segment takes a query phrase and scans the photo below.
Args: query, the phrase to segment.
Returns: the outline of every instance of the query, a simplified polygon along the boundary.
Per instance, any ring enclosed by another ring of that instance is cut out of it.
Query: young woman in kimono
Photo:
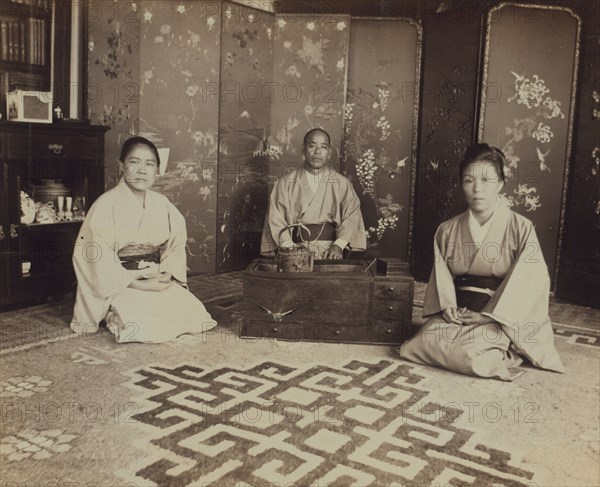
[[[97,331],[100,322],[104,319],[117,342],[139,342],[158,343],[172,340],[181,334],[205,332],[217,325],[201,302],[187,290],[186,260],[185,247],[187,239],[185,221],[182,215],[166,197],[150,190],[155,180],[160,161],[157,149],[150,141],[141,137],[132,137],[125,142],[121,150],[120,165],[124,175],[117,186],[100,196],[90,209],[79,233],[73,256],[73,262],[78,282],[76,298],[71,328],[75,333],[88,333]]]
[[[524,358],[536,367],[563,373],[564,368],[554,346],[553,332],[548,314],[550,279],[532,221],[510,210],[499,197],[505,179],[503,169],[506,161],[501,151],[486,144],[475,144],[468,149],[460,166],[460,176],[468,210],[440,225],[434,239],[434,265],[425,295],[423,314],[428,319],[415,336],[400,347],[400,356],[409,361],[436,366],[464,374],[511,381],[509,367],[520,365]]]

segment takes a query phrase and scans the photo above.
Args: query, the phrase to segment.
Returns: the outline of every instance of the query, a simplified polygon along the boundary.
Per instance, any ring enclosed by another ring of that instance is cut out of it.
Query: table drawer
[[[397,300],[389,299],[374,299],[373,304],[372,317],[375,319],[397,321],[410,321],[412,317],[412,300],[407,298],[403,300],[395,299]]]
[[[412,297],[412,280],[387,280],[383,281],[376,281],[374,284],[374,299],[406,300],[410,297]]]

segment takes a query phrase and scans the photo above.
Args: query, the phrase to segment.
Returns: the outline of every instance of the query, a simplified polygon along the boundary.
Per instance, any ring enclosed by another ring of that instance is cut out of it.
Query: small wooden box
[[[412,324],[412,312],[414,281],[408,270],[408,266],[397,259],[378,260],[377,265],[372,265],[367,261],[316,261],[312,273],[277,273],[277,264],[272,259],[257,259],[250,263],[243,275],[244,319],[241,335],[245,337],[259,337],[289,340],[399,344],[412,336],[417,330]]]

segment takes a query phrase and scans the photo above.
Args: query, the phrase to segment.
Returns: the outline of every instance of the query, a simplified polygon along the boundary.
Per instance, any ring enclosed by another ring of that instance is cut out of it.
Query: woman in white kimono
[[[447,369],[463,374],[512,380],[508,368],[522,364],[522,358],[539,368],[560,372],[565,370],[554,346],[553,333],[548,313],[550,281],[547,269],[532,221],[510,210],[499,197],[504,181],[505,158],[501,151],[486,144],[475,144],[468,149],[459,167],[462,186],[468,206],[467,211],[441,224],[436,233],[434,243],[434,265],[425,295],[423,316],[429,318],[415,336],[400,347],[400,356],[404,359]]]
[[[184,217],[165,196],[150,190],[155,180],[160,161],[157,149],[149,140],[134,136],[126,141],[121,149],[120,164],[123,176],[117,186],[100,196],[90,209],[80,230],[73,254],[73,262],[78,282],[77,292],[71,328],[76,333],[96,332],[103,318],[118,343],[137,342],[157,343],[169,341],[184,333],[201,333],[217,325],[201,302],[187,290],[186,258],[185,249],[187,238]]]

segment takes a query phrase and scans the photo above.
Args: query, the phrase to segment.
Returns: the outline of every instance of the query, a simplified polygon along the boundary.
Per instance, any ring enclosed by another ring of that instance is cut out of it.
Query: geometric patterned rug
[[[418,387],[424,377],[414,373],[410,365],[384,360],[374,363],[352,360],[338,368],[322,366],[292,367],[268,361],[247,369],[224,367],[205,369],[187,365],[171,368],[146,366],[135,371],[133,383],[148,403],[148,410],[132,415],[131,419],[153,427],[155,434],[150,443],[158,447],[157,458],[144,459],[136,473],[141,484],[173,486],[270,485],[310,486],[459,485],[531,486],[532,473],[526,465],[518,466],[510,453],[473,440],[473,432],[453,426],[463,409],[428,401],[428,391]],[[499,412],[490,407],[488,413],[492,420]]]
[[[1,314],[3,337],[0,355],[0,487],[105,487],[188,486],[192,487],[463,486],[599,487],[600,483],[600,368],[598,310],[551,304],[556,346],[567,370],[564,375],[521,367],[522,375],[512,382],[480,379],[401,361],[393,347],[240,339],[240,275],[190,278],[190,289],[203,300],[220,325],[206,334],[186,336],[168,344],[117,344],[105,327],[89,337],[68,334],[69,306],[59,302]],[[419,318],[424,286],[417,282],[415,296],[415,319]]]

